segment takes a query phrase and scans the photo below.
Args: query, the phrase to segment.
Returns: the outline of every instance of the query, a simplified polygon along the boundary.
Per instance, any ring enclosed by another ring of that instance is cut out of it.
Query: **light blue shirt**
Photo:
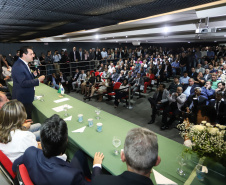
[[[192,87],[193,86],[188,86],[184,92],[183,92],[186,96],[187,98],[190,94],[190,91]]]
[[[183,75],[181,78],[180,76],[180,83],[183,84],[188,84],[188,80],[191,78],[187,76],[186,79]]]

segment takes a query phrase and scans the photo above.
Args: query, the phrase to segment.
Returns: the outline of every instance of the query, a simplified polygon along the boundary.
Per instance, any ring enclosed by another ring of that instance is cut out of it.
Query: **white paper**
[[[71,121],[72,117],[73,116],[70,116],[66,118],[65,117],[64,121]]]
[[[70,108],[71,110],[72,106],[66,104],[64,105],[53,108],[52,109],[57,112],[59,112],[64,111],[64,107],[67,106],[69,110]]]
[[[53,102],[58,103],[63,102],[69,100],[69,98],[63,98],[61,99],[56,100]]]
[[[43,96],[35,96],[35,99],[40,100],[42,97]]]
[[[86,127],[87,126],[85,126],[81,128],[73,131],[71,132],[80,133],[84,132],[84,131]]]
[[[159,184],[170,185],[178,184],[176,183],[164,176],[155,170],[153,168],[152,171],[153,171],[156,183],[156,184],[161,185]]]

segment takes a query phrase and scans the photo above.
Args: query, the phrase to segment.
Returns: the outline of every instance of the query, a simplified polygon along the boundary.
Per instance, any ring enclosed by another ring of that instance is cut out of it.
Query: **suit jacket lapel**
[[[27,73],[29,73],[32,79],[34,79],[34,78],[30,71],[29,70],[27,65],[25,64],[24,63],[21,59],[20,60],[26,69]]]

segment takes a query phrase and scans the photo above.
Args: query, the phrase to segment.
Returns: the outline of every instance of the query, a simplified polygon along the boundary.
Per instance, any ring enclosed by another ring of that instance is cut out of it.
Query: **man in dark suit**
[[[217,91],[215,95],[215,101],[214,99],[210,100],[209,105],[210,106],[214,107],[217,113],[217,122],[222,125],[225,125],[226,115],[226,104],[223,97],[224,95],[222,91]]]
[[[110,79],[111,77],[113,82],[117,82],[117,78],[118,80],[119,75],[116,71],[116,69],[113,69],[113,73],[110,75]]]
[[[192,67],[191,70],[190,74],[189,72],[189,77],[194,79],[196,82],[197,80],[198,73],[196,72],[194,67]]]
[[[39,85],[39,83],[45,79],[45,76],[43,75],[36,79],[34,79],[34,74],[36,77],[37,73],[38,72],[31,73],[28,63],[33,61],[34,54],[32,48],[27,46],[25,46],[20,48],[20,57],[14,64],[12,68],[13,87],[12,94],[12,99],[16,99],[24,104],[27,114],[27,118],[31,120],[32,108],[33,107],[32,103],[34,99],[35,92],[35,88],[34,87]]]
[[[73,47],[73,51],[70,52],[70,58],[71,62],[79,61],[80,60],[80,56],[78,50],[77,52],[76,47]]]
[[[159,84],[160,83],[164,80],[164,65],[159,65],[155,72],[156,72],[155,75],[155,76],[157,79],[157,87]]]
[[[51,185],[61,185],[66,184],[87,185],[91,183],[85,180],[85,176],[90,179],[97,175],[101,173],[101,167],[102,161],[104,157],[102,153],[96,153],[94,157],[92,173],[92,176],[90,172],[85,154],[81,151],[76,152],[73,158],[70,163],[66,162],[67,157],[65,153],[64,155],[67,146],[68,138],[68,130],[66,122],[56,114],[46,120],[41,129],[41,134],[40,132],[41,140],[41,144],[42,150],[34,147],[31,147],[26,150],[23,155],[14,161],[12,169],[15,173],[17,165],[24,164],[28,171],[29,175],[31,179],[34,184]]]
[[[156,112],[157,114],[157,109],[159,109],[167,106],[168,104],[168,100],[169,92],[166,88],[165,84],[160,84],[157,90],[153,96],[153,97],[148,98],[149,103],[150,102],[152,109],[152,113],[151,117],[152,117],[151,121],[148,122],[148,124],[153,124],[155,122]]]
[[[122,174],[117,176],[103,175],[99,175],[95,177],[92,181],[92,185],[142,185],[154,185],[150,178],[151,170],[153,166],[157,166],[161,160],[158,154],[158,149],[157,136],[151,131],[145,128],[134,128],[129,131],[126,137],[124,147],[124,151],[121,152],[121,158],[122,162],[126,162],[127,167],[127,171],[123,172]]]

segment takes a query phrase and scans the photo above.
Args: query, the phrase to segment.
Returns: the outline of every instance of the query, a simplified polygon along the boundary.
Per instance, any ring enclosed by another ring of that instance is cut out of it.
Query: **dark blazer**
[[[196,82],[197,78],[198,73],[196,72],[195,71],[192,76],[192,73],[193,72],[189,73],[189,77],[194,79]]]
[[[197,106],[207,105],[206,104],[207,98],[203,97],[205,96],[200,95],[198,99],[198,100],[197,104],[198,102]],[[190,95],[186,101],[185,104],[186,107],[189,107],[190,106],[192,102],[194,97],[196,96],[194,95]],[[195,105],[195,103],[193,102],[194,107]]]
[[[102,59],[101,52],[98,51],[96,54],[96,51],[94,52],[95,56],[95,60],[101,60]]]
[[[124,52],[123,51],[119,52],[121,51],[117,52],[117,58],[119,58],[120,57],[120,53],[121,53],[121,58],[124,58]]]
[[[221,101],[219,106],[217,116],[217,120],[220,122],[218,123],[223,125],[225,124],[226,114],[226,103],[225,101]],[[216,102],[215,99],[211,99],[209,103],[209,106],[213,106],[214,107]]]
[[[34,75],[31,73],[30,72],[27,67],[21,59],[18,59],[14,64],[12,68],[13,87],[12,94],[12,99],[16,99],[24,104],[30,104],[33,102],[35,93],[34,88],[34,87],[39,85],[39,81],[38,79],[34,79]]]
[[[195,88],[200,86],[197,86],[199,85],[194,84],[191,89],[190,91],[190,95],[193,95],[195,91]],[[184,84],[183,87],[183,92],[186,90],[189,85],[190,84]]]
[[[47,185],[87,185],[92,183],[90,183],[85,180],[83,172],[77,168],[72,166],[71,164],[56,157],[47,158],[43,155],[43,151],[34,147],[29,147],[22,156],[15,160],[12,168],[15,173],[16,169],[16,168],[18,164],[24,164],[26,167],[28,171],[29,175],[31,179],[34,184]],[[93,167],[93,177],[101,172],[101,170],[99,167],[95,167],[94,169]]]
[[[126,171],[120,175],[116,176],[106,175],[99,175],[95,177],[92,181],[92,185],[153,185],[153,183],[150,178],[140,175],[139,174],[127,171]]]
[[[74,52],[72,50],[70,53],[70,61],[73,62],[74,62]],[[78,51],[74,51],[76,52],[76,61],[78,58],[78,62],[80,60],[80,56]]]

